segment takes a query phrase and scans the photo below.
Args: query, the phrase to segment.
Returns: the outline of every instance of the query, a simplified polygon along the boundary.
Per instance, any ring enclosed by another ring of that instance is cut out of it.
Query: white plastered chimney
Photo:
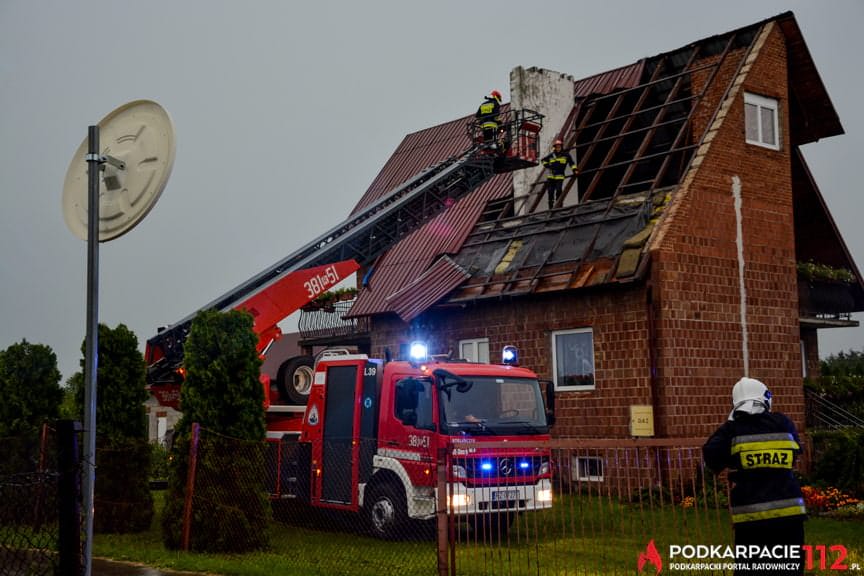
[[[543,115],[543,128],[540,134],[539,152],[541,158],[550,152],[552,143],[558,136],[573,107],[575,99],[575,86],[573,77],[562,73],[535,67],[525,68],[518,66],[510,72],[511,109],[531,109]],[[513,172],[515,207],[515,214],[524,214],[527,209],[527,202],[531,187],[542,172],[542,166]],[[565,200],[565,205],[575,204],[579,198],[574,189]],[[542,189],[538,187],[533,190],[535,194],[541,193]],[[578,163],[575,152],[571,151],[574,160]]]

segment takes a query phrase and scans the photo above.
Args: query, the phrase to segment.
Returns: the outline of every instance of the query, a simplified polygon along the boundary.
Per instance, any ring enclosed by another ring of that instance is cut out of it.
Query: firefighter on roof
[[[502,97],[499,91],[493,90],[484,100],[478,108],[475,116],[477,124],[482,132],[484,143],[491,143],[494,148],[500,122],[499,116],[501,105],[501,101]]]
[[[801,489],[792,471],[795,458],[801,451],[798,434],[792,421],[782,413],[771,412],[772,394],[761,381],[744,377],[733,386],[732,397],[733,408],[726,422],[715,431],[703,446],[703,454],[706,465],[716,474],[729,467],[729,480],[732,485],[731,496],[731,512],[735,535],[735,544],[768,546],[785,545],[803,545],[806,512]],[[799,570],[772,573],[803,574],[803,552],[800,558],[771,558],[777,562],[798,563]],[[757,558],[736,558],[736,563],[764,562]],[[736,570],[735,575],[752,573],[746,570]]]
[[[571,153],[562,150],[563,143],[560,139],[556,139],[553,144],[553,151],[542,159],[542,164],[547,168],[547,177],[545,187],[547,195],[549,211],[553,209],[561,194],[567,166],[569,165],[574,175],[577,173],[577,167],[570,154]]]

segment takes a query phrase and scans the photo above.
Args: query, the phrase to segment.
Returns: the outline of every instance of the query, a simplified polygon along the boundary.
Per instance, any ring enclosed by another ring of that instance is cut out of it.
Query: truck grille
[[[505,480],[509,484],[515,484],[534,483],[542,464],[547,461],[547,457],[531,456],[507,455],[509,456],[488,457],[453,458],[453,466],[461,466],[464,470],[468,480]]]

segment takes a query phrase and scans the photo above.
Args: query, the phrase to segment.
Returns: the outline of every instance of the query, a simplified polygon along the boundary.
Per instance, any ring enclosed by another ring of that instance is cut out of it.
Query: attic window
[[[780,150],[778,122],[778,100],[749,93],[744,93],[746,143],[752,144],[776,150]]]

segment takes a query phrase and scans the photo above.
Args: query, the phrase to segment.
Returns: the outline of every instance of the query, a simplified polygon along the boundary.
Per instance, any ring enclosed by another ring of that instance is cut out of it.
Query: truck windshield
[[[496,435],[527,435],[549,433],[543,401],[537,380],[522,378],[476,377],[461,377],[436,373],[438,381],[441,432],[445,434]]]

